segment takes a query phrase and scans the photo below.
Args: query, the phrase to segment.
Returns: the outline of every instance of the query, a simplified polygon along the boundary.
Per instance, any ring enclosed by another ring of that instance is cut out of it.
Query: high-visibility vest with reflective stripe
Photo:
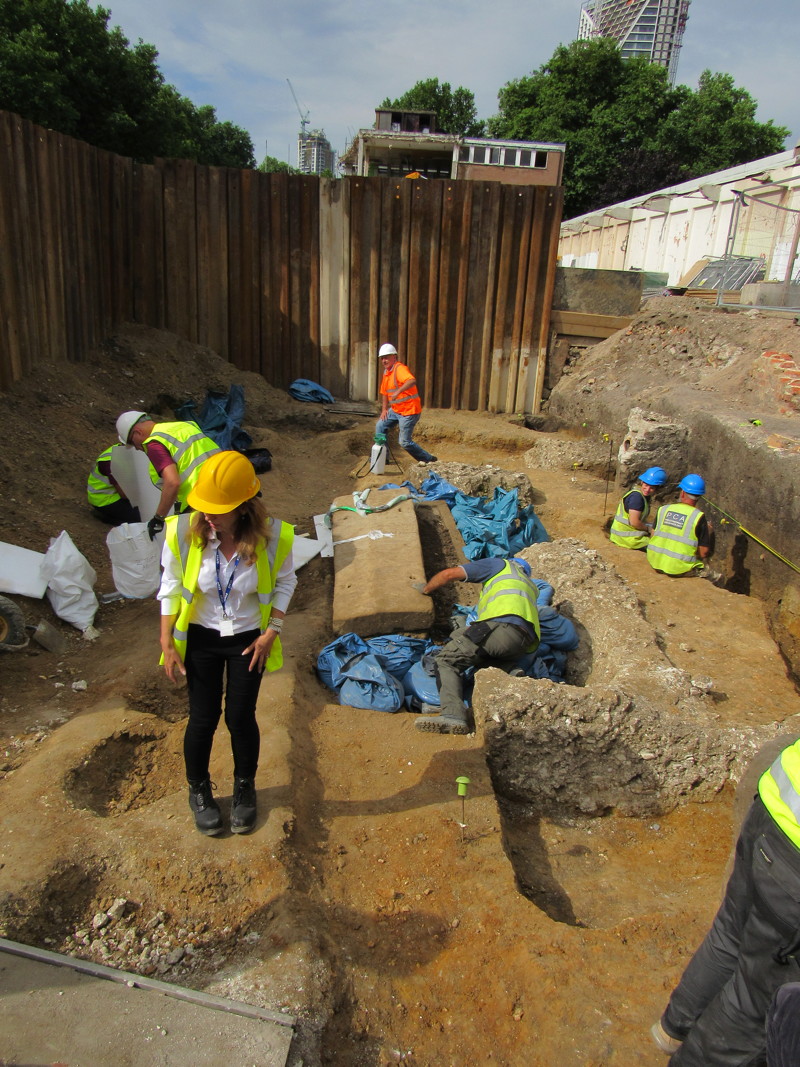
[[[169,422],[157,424],[151,434],[143,443],[143,447],[152,441],[158,442],[168,449],[177,467],[181,481],[178,492],[178,500],[185,506],[188,492],[194,487],[202,464],[207,458],[221,450],[217,444],[203,433],[195,422]],[[156,474],[152,479],[157,486],[161,487],[161,479]]]
[[[800,848],[800,740],[782,751],[768,771],[761,776],[758,785],[758,791],[763,803],[778,826],[795,846]]]
[[[186,642],[198,581],[203,551],[197,539],[189,534],[190,514],[167,517],[165,543],[176,559],[180,560],[182,577],[181,602],[173,632],[174,643],[182,660],[185,658]],[[262,632],[266,629],[270,618],[275,581],[278,573],[291,550],[294,538],[294,529],[290,524],[273,520],[279,527],[268,539],[266,550],[262,547],[257,552],[255,565],[257,569],[257,592],[260,608]],[[283,662],[281,641],[279,634],[273,642],[266,666],[266,671],[274,671],[280,668]]]
[[[405,415],[420,413],[422,409],[421,402],[416,381],[408,367],[397,361],[392,369],[385,374],[382,382],[381,393],[387,395],[390,406],[396,413]]]
[[[89,504],[95,507],[102,507],[122,499],[118,491],[109,478],[100,472],[99,463],[106,461],[110,461],[113,449],[119,446],[112,445],[97,458],[95,465],[88,478],[87,485],[87,497]]]
[[[638,489],[632,489],[621,498],[609,534],[610,541],[622,547],[637,549],[646,545],[649,541],[648,535],[640,530],[633,527],[630,523],[625,504],[632,492],[642,492]],[[644,502],[644,508],[641,513],[641,520],[644,522],[649,512],[649,501],[647,497],[642,495]]]
[[[538,646],[540,635],[540,626],[536,602],[539,589],[520,567],[510,561],[506,561],[504,569],[484,583],[478,603],[476,613],[478,621],[484,621],[494,618],[513,615],[523,619],[532,626],[538,639],[528,647],[528,651],[534,651]]]
[[[653,568],[671,575],[683,574],[702,566],[702,562],[697,556],[698,540],[696,534],[697,523],[703,515],[703,511],[687,504],[677,503],[662,506],[658,511],[654,528],[647,547],[647,559]]]

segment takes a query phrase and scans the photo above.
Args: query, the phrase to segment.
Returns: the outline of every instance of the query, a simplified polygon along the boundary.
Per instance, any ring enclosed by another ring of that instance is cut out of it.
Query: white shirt
[[[261,628],[261,614],[257,591],[257,567],[255,563],[249,565],[241,561],[236,565],[238,554],[229,561],[220,553],[220,582],[224,596],[231,574],[236,572],[225,606],[226,615],[232,620],[234,633]],[[214,535],[202,552],[197,589],[194,596],[191,623],[219,631],[223,612],[217,586],[216,555],[219,542]],[[161,563],[163,570],[161,584],[158,595],[162,615],[175,615],[180,610],[183,579],[180,562],[165,543],[162,549]],[[272,605],[273,609],[283,612],[287,609],[297,583],[291,550],[276,576]],[[280,525],[273,521],[269,533],[268,550],[271,560],[276,552]]]

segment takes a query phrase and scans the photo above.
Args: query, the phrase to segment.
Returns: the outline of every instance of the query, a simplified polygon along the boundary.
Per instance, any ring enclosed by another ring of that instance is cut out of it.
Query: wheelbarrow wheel
[[[0,596],[0,649],[13,649],[27,644],[27,638],[23,613],[17,605],[5,597]]]

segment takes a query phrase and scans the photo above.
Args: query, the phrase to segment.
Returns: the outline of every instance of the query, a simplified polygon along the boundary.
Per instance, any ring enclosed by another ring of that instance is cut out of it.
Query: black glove
[[[156,536],[164,530],[165,524],[165,519],[156,514],[151,518],[147,524],[147,528],[150,540],[155,540]]]

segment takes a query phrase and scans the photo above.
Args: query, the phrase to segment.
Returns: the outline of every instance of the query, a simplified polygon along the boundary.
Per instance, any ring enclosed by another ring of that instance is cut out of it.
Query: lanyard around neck
[[[216,582],[218,595],[222,609],[222,618],[229,618],[226,609],[226,605],[229,597],[240,560],[238,554],[235,560],[233,569],[228,580],[226,589],[223,594],[221,579],[220,554],[219,548],[217,548],[215,557],[216,571]]]

